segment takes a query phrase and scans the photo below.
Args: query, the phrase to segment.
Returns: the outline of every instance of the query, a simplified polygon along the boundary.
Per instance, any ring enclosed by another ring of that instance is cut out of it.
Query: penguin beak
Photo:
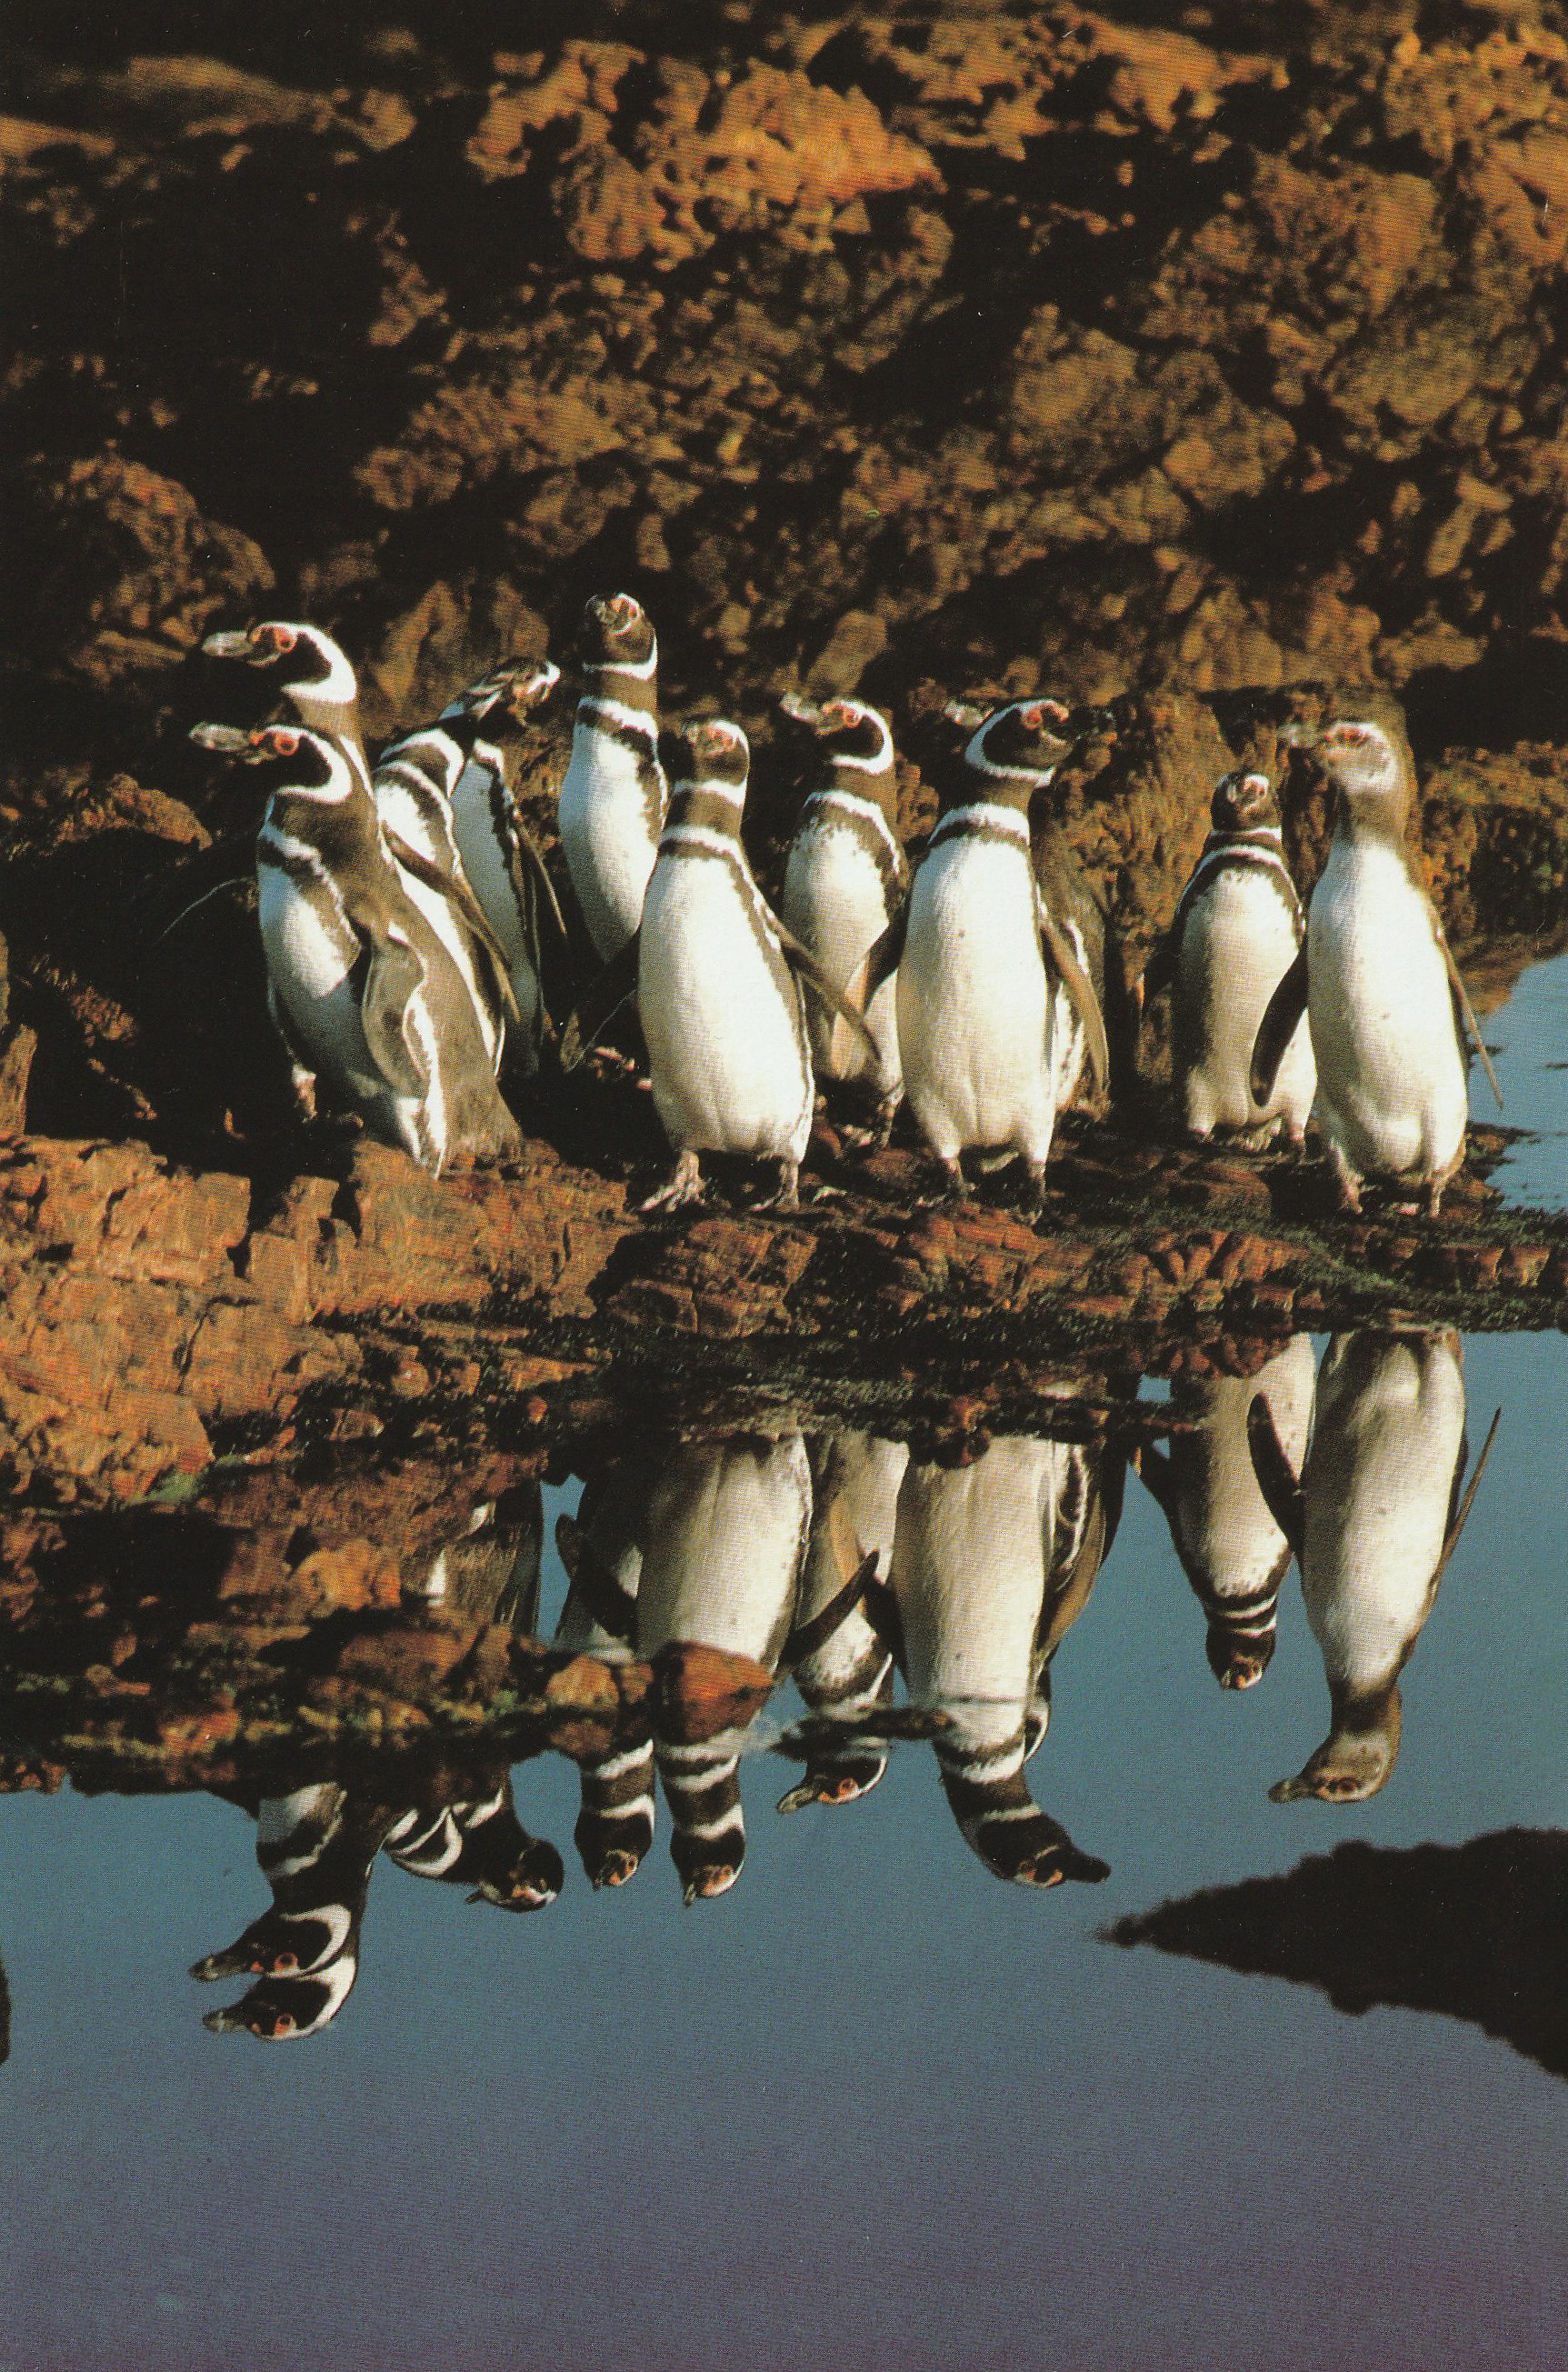
[[[977,730],[985,721],[988,712],[974,704],[953,700],[944,704],[943,715],[947,720],[971,732]]]
[[[1298,722],[1287,722],[1278,732],[1277,738],[1280,747],[1311,752],[1317,747],[1321,736],[1321,729]]]
[[[250,734],[241,728],[222,724],[202,723],[192,727],[189,738],[198,746],[206,750],[227,756],[254,760],[264,754],[254,746]]]
[[[823,711],[799,692],[787,692],[781,696],[778,704],[783,714],[796,723],[813,729],[819,728],[823,720]]]
[[[255,664],[268,664],[277,654],[264,644],[253,643],[248,631],[215,632],[203,640],[202,648],[204,655],[213,658],[247,661]]]

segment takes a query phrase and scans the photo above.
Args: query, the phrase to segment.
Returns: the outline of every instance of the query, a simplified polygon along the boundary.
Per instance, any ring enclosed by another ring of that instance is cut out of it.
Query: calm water
[[[1388,1785],[1367,1802],[1271,1800],[1330,1727],[1324,1659],[1293,1565],[1280,1599],[1278,1644],[1261,1681],[1223,1691],[1166,1516],[1134,1474],[1110,1553],[1057,1653],[1028,1789],[1101,1883],[1006,1883],[994,1870],[1025,1845],[1066,1851],[974,1773],[1022,1707],[958,1705],[947,1789],[929,1745],[895,1750],[859,1801],[778,1816],[801,1762],[758,1751],[744,1760],[746,1853],[737,1881],[686,1907],[668,1802],[630,1883],[595,1892],[573,1851],[580,1775],[566,1761],[528,1762],[514,1773],[517,1812],[566,1869],[559,1901],[525,1919],[469,1903],[381,1855],[361,1936],[358,1981],[322,2031],[292,2045],[210,2033],[203,2012],[244,1992],[193,1984],[185,1971],[267,1909],[245,1811],[208,1798],[0,1798],[0,1929],[12,2003],[11,2058],[0,2075],[0,2372],[640,2366],[651,2372],[1317,2372],[1568,2366],[1568,2083],[1463,2017],[1378,2006],[1351,2017],[1322,1992],[1147,1948],[1119,1949],[1100,1931],[1173,1898],[1291,1869],[1350,1838],[1390,1849],[1568,1826],[1562,1337],[1475,1338],[1464,1349],[1471,1445],[1503,1423],[1468,1525],[1402,1678],[1403,1737]],[[900,1557],[926,1576],[873,1601],[912,1670],[1009,1668],[987,1611],[1049,1536],[1069,1548],[1115,1487],[1000,1442],[968,1470],[920,1469],[899,1501]],[[1399,1542],[1442,1532],[1458,1371],[1437,1345],[1396,1541],[1318,1624],[1390,1669],[1419,1613],[1399,1604]],[[1320,1364],[1307,1539],[1376,1456],[1372,1413],[1411,1351],[1364,1340],[1293,1355]],[[1515,1107],[1509,1117],[1568,1129],[1568,1087],[1548,1067],[1567,1042],[1568,961],[1528,974],[1491,1030]],[[681,1477],[667,1460],[644,1537],[662,1543],[660,1621],[682,1588],[680,1512],[704,1488],[726,1521],[725,1450]],[[545,1494],[611,1562],[605,1480]],[[1519,1150],[1507,1180],[1560,1202],[1568,1184],[1560,1140]],[[685,1824],[736,1858],[722,1779],[700,1803],[688,1759]],[[779,1487],[751,1523],[752,1576],[805,1452],[751,1461]],[[958,1609],[964,1507],[986,1525],[988,1593]],[[543,1564],[546,1628],[562,1617],[568,1580],[552,1544]],[[1502,1948],[1471,1905],[1477,1964]]]

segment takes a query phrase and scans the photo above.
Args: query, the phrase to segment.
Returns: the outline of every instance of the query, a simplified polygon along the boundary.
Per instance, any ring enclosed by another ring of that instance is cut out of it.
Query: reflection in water
[[[1337,1801],[1362,1801],[1385,1786],[1397,1759],[1402,1729],[1399,1676],[1414,1647],[1469,1511],[1485,1452],[1462,1506],[1460,1492],[1468,1453],[1462,1352],[1458,1333],[1446,1329],[1426,1333],[1356,1332],[1335,1337],[1323,1361],[1312,1441],[1298,1482],[1269,1401],[1257,1397],[1249,1420],[1258,1478],[1282,1530],[1298,1555],[1309,1622],[1322,1652],[1330,1701],[1330,1731],[1299,1773],[1272,1790],[1276,1802],[1311,1796]]]
[[[1206,1891],[1117,1923],[1109,1939],[1126,1946],[1142,1943],[1250,1974],[1271,1974],[1321,1987],[1336,2008],[1356,2016],[1379,2004],[1440,2012],[1472,2022],[1560,2076],[1568,2076],[1568,1838],[1558,1832],[1512,1830],[1456,1846],[1429,1844],[1396,1851],[1351,1841],[1286,1874]]]
[[[820,1438],[813,1448],[814,1517],[801,1584],[801,1631],[808,1638],[824,1632],[820,1644],[807,1646],[795,1669],[795,1680],[809,1713],[823,1722],[862,1720],[892,1697],[894,1671],[890,1647],[865,1608],[865,1591],[874,1584],[886,1585],[891,1564],[900,1491],[909,1461],[908,1446],[847,1428]],[[855,1801],[876,1785],[887,1770],[887,1747],[866,1738],[835,1739],[820,1729],[807,1751],[804,1777],[779,1800],[781,1813],[813,1804],[842,1805]],[[859,1596],[833,1620],[843,1592],[859,1576],[865,1584]]]
[[[1179,1425],[1167,1453],[1151,1444],[1138,1453],[1139,1472],[1167,1517],[1177,1555],[1207,1618],[1207,1660],[1223,1687],[1246,1690],[1260,1680],[1274,1652],[1279,1592],[1293,1554],[1290,1541],[1273,1517],[1256,1477],[1249,1438],[1249,1413],[1255,1399],[1265,1401],[1283,1459],[1293,1478],[1301,1472],[1311,1421],[1315,1374],[1311,1338],[1301,1333],[1252,1377],[1182,1378],[1171,1390],[1170,1413]]]

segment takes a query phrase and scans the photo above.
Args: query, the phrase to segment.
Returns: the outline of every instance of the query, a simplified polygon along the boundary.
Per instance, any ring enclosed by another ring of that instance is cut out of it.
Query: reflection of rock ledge
[[[1335,2007],[1354,2015],[1382,2005],[1439,2012],[1471,2021],[1557,2075],[1568,2075],[1568,1834],[1511,1829],[1454,1847],[1431,1844],[1394,1851],[1352,1841],[1283,1876],[1208,1891],[1119,1922],[1108,1939],[1127,1947],[1141,1943],[1248,1973],[1275,1975],[1320,1987]]]
[[[1499,1211],[1474,1180],[1457,1180],[1443,1225],[1400,1219],[1308,1222],[1319,1201],[1309,1175],[1282,1160],[1252,1165],[1098,1134],[1063,1145],[1040,1227],[990,1202],[929,1211],[915,1199],[927,1180],[914,1156],[892,1151],[862,1167],[821,1154],[839,1197],[791,1218],[714,1207],[676,1227],[648,1227],[629,1215],[625,1188],[537,1145],[520,1169],[431,1181],[399,1155],[361,1145],[338,1179],[307,1175],[271,1193],[237,1174],[180,1171],[140,1145],[19,1138],[0,1148],[0,1481],[32,1498],[125,1500],[199,1472],[217,1449],[284,1448],[283,1432],[494,1441],[544,1420],[550,1387],[589,1375],[604,1385],[656,1368],[660,1379],[743,1377],[807,1395],[830,1388],[979,1395],[974,1416],[994,1425],[1011,1391],[1028,1401],[1046,1367],[1113,1343],[1119,1364],[1168,1371],[1207,1342],[1274,1340],[1297,1328],[1386,1321],[1536,1326],[1558,1323],[1568,1291],[1568,1221]]]

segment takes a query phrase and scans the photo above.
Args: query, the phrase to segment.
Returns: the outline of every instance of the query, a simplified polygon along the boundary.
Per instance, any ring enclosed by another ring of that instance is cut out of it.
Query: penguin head
[[[471,1903],[484,1902],[520,1914],[548,1907],[557,1900],[564,1882],[564,1866],[560,1853],[552,1843],[519,1831],[519,1849],[508,1866],[481,1874],[468,1900]]]
[[[963,753],[967,798],[1027,806],[1033,792],[1047,785],[1074,744],[1063,729],[1069,725],[1069,712],[1060,703],[1043,696],[1007,703],[982,715],[962,703],[950,703],[946,713],[951,721],[972,729]]]
[[[561,670],[552,661],[543,659],[507,661],[466,688],[441,713],[440,723],[463,718],[489,725],[518,722],[545,703],[560,680]]]
[[[1402,1733],[1402,1706],[1398,1683],[1390,1683],[1386,1691],[1376,1692],[1361,1702],[1337,1704],[1330,1735],[1311,1755],[1299,1773],[1278,1783],[1268,1791],[1272,1801],[1281,1803],[1314,1798],[1331,1803],[1363,1802],[1381,1791],[1391,1775],[1398,1758]]]
[[[269,793],[279,789],[329,805],[352,798],[359,785],[346,754],[334,740],[300,726],[274,724],[250,730],[205,722],[192,728],[190,737],[198,746],[257,769]]]
[[[1387,730],[1372,720],[1341,720],[1318,729],[1286,726],[1280,737],[1283,746],[1303,749],[1314,755],[1353,818],[1403,831],[1414,788],[1404,759]]]
[[[1212,827],[1217,834],[1280,828],[1279,807],[1266,775],[1237,769],[1224,775],[1215,788],[1211,804]]]
[[[795,693],[785,693],[778,703],[785,716],[814,733],[824,755],[837,773],[844,776],[846,788],[866,787],[857,778],[880,776],[892,773],[894,754],[892,734],[884,715],[867,704],[847,697],[834,698],[818,705]]]
[[[1264,1675],[1272,1657],[1277,1638],[1272,1626],[1260,1631],[1239,1632],[1221,1622],[1211,1622],[1206,1634],[1205,1650],[1209,1668],[1223,1689],[1239,1692],[1254,1687]]]
[[[591,597],[585,609],[582,632],[583,666],[589,671],[616,673],[636,679],[652,680],[657,665],[657,645],[653,623],[638,601],[630,593],[619,592],[611,595]]]
[[[750,763],[748,738],[740,726],[724,719],[693,719],[667,738],[671,801],[671,820],[701,823],[720,830],[737,831],[744,804]]]
[[[280,693],[349,711],[357,699],[357,685],[354,669],[339,645],[322,630],[304,623],[268,620],[246,631],[215,633],[205,639],[202,648],[207,657],[240,660],[257,669],[278,669]]]
[[[338,2015],[353,1988],[357,1973],[357,1960],[349,1957],[316,1975],[263,1979],[237,2003],[207,2013],[202,2021],[209,2031],[219,2034],[247,2031],[264,2042],[303,2040],[322,2030]]]
[[[846,1746],[830,1753],[819,1753],[808,1759],[802,1780],[782,1796],[775,1808],[785,1815],[811,1806],[842,1807],[857,1801],[873,1790],[887,1773],[888,1754],[868,1746],[858,1750]]]

